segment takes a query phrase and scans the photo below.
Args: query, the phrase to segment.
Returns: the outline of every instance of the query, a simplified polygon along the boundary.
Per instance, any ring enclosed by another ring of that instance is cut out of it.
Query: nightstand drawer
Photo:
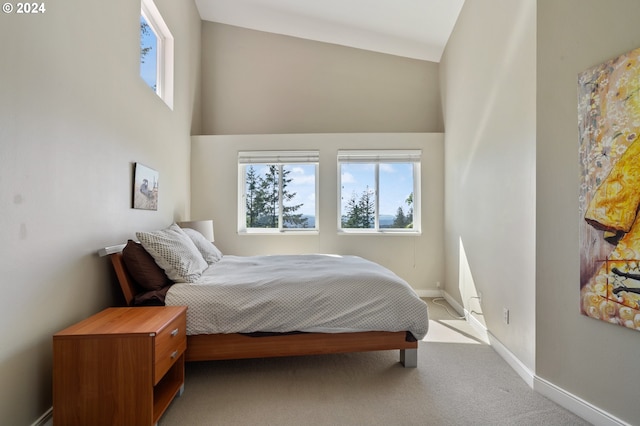
[[[159,381],[178,358],[183,354],[186,349],[186,316],[184,313],[177,317],[172,321],[160,332],[155,336],[154,361],[154,385],[158,383]]]

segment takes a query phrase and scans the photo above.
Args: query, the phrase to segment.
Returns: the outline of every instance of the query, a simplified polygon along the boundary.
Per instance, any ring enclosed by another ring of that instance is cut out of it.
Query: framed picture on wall
[[[133,193],[133,209],[157,210],[158,204],[158,179],[159,175],[157,171],[150,168],[140,163],[135,163]]]

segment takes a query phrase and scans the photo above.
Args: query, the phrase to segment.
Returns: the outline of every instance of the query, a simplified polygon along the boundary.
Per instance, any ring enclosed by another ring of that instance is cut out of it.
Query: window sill
[[[364,236],[378,236],[382,235],[389,236],[419,236],[422,234],[421,231],[412,231],[390,230],[338,230],[338,235],[347,235],[351,236],[355,235]]]
[[[292,236],[290,235],[300,236],[319,235],[319,230],[316,229],[312,230],[255,230],[239,230],[237,235],[244,236],[278,236],[283,235]]]

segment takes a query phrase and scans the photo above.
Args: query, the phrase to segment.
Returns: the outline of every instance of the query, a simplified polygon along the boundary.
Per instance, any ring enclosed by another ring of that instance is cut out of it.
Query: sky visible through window
[[[379,191],[380,203],[380,215],[388,215],[395,216],[399,207],[403,208],[406,213],[408,207],[406,201],[413,191],[413,165],[409,163],[382,163],[380,167]],[[288,204],[304,204],[297,212],[311,216],[315,216],[315,165],[299,165],[287,165],[286,168],[291,171],[288,176],[291,180],[287,186],[287,192],[296,194],[295,199]],[[375,172],[373,164],[344,163],[341,167],[341,175],[343,206],[343,215],[345,201],[355,194],[356,198],[360,197],[367,187],[371,190],[375,190]],[[256,165],[256,173],[263,176],[267,173],[267,165]]]
[[[286,177],[292,181],[287,184],[286,189],[288,193],[296,193],[295,198],[286,203],[292,205],[304,204],[296,212],[304,215],[315,216],[316,212],[315,207],[315,165],[309,164],[291,164],[283,166],[290,172]],[[263,177],[268,173],[268,165],[258,164],[254,164],[255,170],[257,174]]]
[[[289,192],[296,193],[295,198],[287,202],[288,205],[294,205],[303,204],[297,212],[309,216],[315,216],[316,211],[315,206],[315,165],[303,164],[298,165],[286,165],[285,169],[290,171],[288,178],[292,179],[288,186]]]
[[[155,91],[157,86],[157,37],[143,16],[141,14],[140,19],[140,35],[141,39],[140,74],[144,81]]]
[[[368,190],[373,194],[373,199],[379,195],[379,208],[380,226],[388,226],[393,223],[400,207],[404,214],[409,214],[411,207],[407,202],[414,190],[413,176],[414,172],[412,163],[379,163],[379,193],[375,195],[375,164],[367,163],[342,163],[340,167],[341,175],[341,214],[345,216],[347,203],[352,198],[359,200],[363,193]],[[285,192],[290,195],[295,194],[293,199],[285,201],[285,205],[294,206],[300,206],[295,210],[295,214],[301,214],[308,217],[316,217],[316,187],[315,164],[285,164],[286,177],[289,181],[286,185]],[[265,179],[269,172],[269,164],[254,164],[252,166],[258,179]],[[308,224],[313,227],[313,220]],[[249,167],[244,172],[248,173]]]
[[[406,214],[408,206],[405,202],[413,191],[413,165],[409,163],[381,163],[379,167],[379,200],[380,216],[395,216],[401,206]],[[344,216],[347,202],[353,195],[357,200],[367,189],[375,191],[375,164],[343,163],[341,167],[341,181],[342,189],[341,193],[342,203],[341,212]]]

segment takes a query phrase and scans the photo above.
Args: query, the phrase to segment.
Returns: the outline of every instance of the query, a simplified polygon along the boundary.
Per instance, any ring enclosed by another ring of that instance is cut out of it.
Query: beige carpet
[[[417,369],[405,369],[399,363],[398,351],[266,359],[187,363],[185,393],[173,402],[159,423],[161,426],[180,425],[588,425],[584,421],[530,389],[514,371],[488,346],[461,322],[430,305],[433,335],[437,341],[420,341]],[[446,342],[448,333],[454,343]]]

